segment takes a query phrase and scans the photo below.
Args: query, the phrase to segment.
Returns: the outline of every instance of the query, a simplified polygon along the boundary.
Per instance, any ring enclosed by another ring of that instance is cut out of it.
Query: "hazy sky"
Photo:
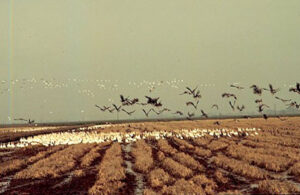
[[[295,83],[299,81],[300,63],[300,0],[249,0],[245,1],[235,0],[189,0],[185,1],[179,0],[79,0],[0,0],[0,78],[6,79],[27,78],[59,78],[118,79],[123,81],[138,80],[164,80],[177,78],[196,83],[225,83],[229,82],[252,83]],[[14,92],[8,98],[0,96],[2,105],[10,107],[14,100]],[[34,101],[38,96],[31,97]]]

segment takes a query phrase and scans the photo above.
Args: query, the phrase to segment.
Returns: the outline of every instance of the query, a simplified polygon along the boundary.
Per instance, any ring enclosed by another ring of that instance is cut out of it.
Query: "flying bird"
[[[216,108],[218,111],[219,108],[217,104],[213,104],[211,108]]]
[[[277,96],[275,96],[275,98],[282,101],[284,103],[289,102],[293,99],[284,99]]]
[[[234,107],[236,102],[235,100],[233,104],[230,100],[229,103],[229,104],[232,110],[235,111],[235,107]]]
[[[177,114],[182,115],[184,114],[180,111],[176,111],[176,112],[172,114]]]
[[[259,95],[263,94],[262,93],[262,89],[260,88],[256,85],[252,85],[252,86],[249,87],[252,88],[253,88],[253,93]]]
[[[287,107],[288,105],[290,109],[290,107],[294,107],[298,109],[299,109],[300,105],[299,103],[298,105],[296,101],[294,101],[287,105]]]
[[[103,106],[103,108],[99,106],[96,104],[95,103],[95,107],[99,108],[101,111],[105,111],[111,107],[109,107]]]
[[[186,94],[190,95],[194,94],[196,90],[198,87],[199,86],[195,86],[197,87],[192,90],[191,88],[187,87],[185,88],[188,90],[186,90],[182,93],[180,95]],[[199,90],[199,92],[200,92],[200,91]]]
[[[196,103],[190,102],[192,101],[186,102],[186,104],[187,106],[192,105],[196,110],[199,103],[199,99]]]
[[[230,87],[236,88],[240,90],[245,88],[243,87],[231,84]]]
[[[259,108],[259,112],[262,112],[264,110],[264,106],[265,107],[269,108],[269,106],[265,104],[261,104],[257,107]]]
[[[147,116],[148,118],[149,114],[153,109],[151,109],[148,111],[147,111],[144,109],[142,109],[146,116]]]
[[[201,109],[202,116],[206,118],[208,118],[208,115],[202,110]]]
[[[117,105],[113,104],[112,104],[116,111],[119,112],[121,111],[121,107],[122,107],[120,104],[119,108]]]
[[[262,103],[262,99],[257,99],[256,98],[255,103]]]
[[[130,111],[131,112],[124,110],[126,109],[121,109],[121,110],[129,115],[133,114],[135,111],[136,110]]]
[[[13,120],[19,121],[17,120],[24,121],[25,121],[29,124],[33,124],[35,121],[30,119],[26,120],[28,119],[18,118]]]
[[[228,98],[233,97],[236,101],[237,99],[237,98],[235,94],[225,93],[223,93],[222,96],[224,99],[225,97]]]
[[[291,92],[295,92],[299,94],[300,94],[300,83],[296,83],[296,87],[294,88],[292,87],[288,90]]]
[[[189,120],[196,115],[193,113],[188,112],[188,116],[187,119],[189,119]]]
[[[268,118],[269,117],[265,114],[263,114],[263,117],[266,121]]]
[[[270,91],[271,94],[273,95],[279,91],[279,87],[278,89],[274,89],[272,85],[273,84],[269,84],[269,89],[265,89],[265,88],[263,89]]]
[[[237,106],[237,108],[239,111],[243,111],[245,108],[245,106],[243,104],[240,108],[240,106]]]

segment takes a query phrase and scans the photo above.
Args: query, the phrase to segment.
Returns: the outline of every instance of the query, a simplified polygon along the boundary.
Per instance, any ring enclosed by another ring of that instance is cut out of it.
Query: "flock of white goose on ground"
[[[0,148],[11,148],[24,147],[32,145],[54,146],[57,145],[70,145],[84,143],[99,143],[108,142],[112,141],[122,143],[129,143],[137,141],[137,140],[150,138],[158,140],[172,137],[176,137],[180,139],[193,139],[208,136],[212,136],[216,138],[225,137],[233,137],[252,136],[256,136],[260,130],[259,128],[243,128],[231,129],[227,128],[213,129],[200,128],[190,129],[178,129],[171,131],[167,131],[163,130],[159,131],[152,131],[140,132],[136,131],[128,132],[108,132],[86,131],[87,130],[93,130],[105,127],[102,125],[78,128],[79,131],[63,132],[39,135],[20,139],[19,142],[0,143]]]

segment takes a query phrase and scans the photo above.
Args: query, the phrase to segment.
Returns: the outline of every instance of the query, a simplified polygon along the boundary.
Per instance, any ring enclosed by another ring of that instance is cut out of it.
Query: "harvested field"
[[[300,193],[300,117],[292,117],[282,121],[276,118],[262,119],[239,119],[237,123],[231,119],[221,120],[218,126],[214,125],[215,120],[187,121],[130,123],[119,125],[84,127],[77,127],[79,132],[66,130],[69,128],[64,126],[61,134],[57,128],[50,129],[44,128],[32,130],[13,130],[5,129],[3,135],[8,133],[13,139],[8,142],[2,141],[1,146],[11,146],[0,148],[0,194],[122,194],[242,194],[293,194]],[[20,133],[26,133],[26,137],[17,138]],[[46,144],[30,144],[38,140]]]

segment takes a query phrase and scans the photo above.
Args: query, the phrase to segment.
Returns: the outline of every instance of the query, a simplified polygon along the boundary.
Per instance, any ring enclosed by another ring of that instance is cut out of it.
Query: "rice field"
[[[283,121],[273,118],[267,120],[261,119],[234,119],[219,120],[220,125],[214,125],[215,120],[156,122],[130,123],[119,125],[76,127],[59,127],[64,130],[60,133],[57,128],[50,129],[44,128],[36,130],[37,134],[24,136],[7,142],[1,140],[0,157],[0,194],[291,194],[300,193],[300,117],[290,117]],[[0,129],[0,135],[10,133],[12,137],[20,132],[16,130],[10,132]],[[23,129],[21,132],[33,132],[33,130],[27,131]]]

